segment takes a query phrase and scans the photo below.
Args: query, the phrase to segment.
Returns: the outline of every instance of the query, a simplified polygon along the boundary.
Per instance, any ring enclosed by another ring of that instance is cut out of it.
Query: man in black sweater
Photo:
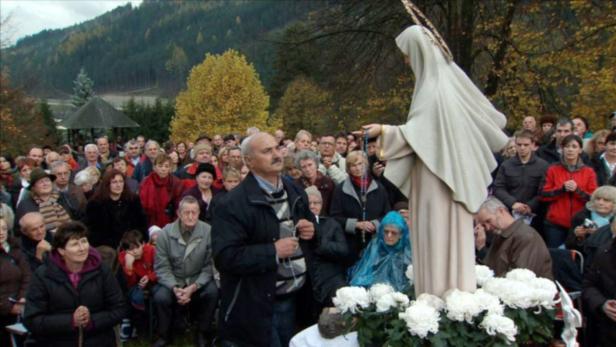
[[[494,195],[506,205],[515,217],[528,217],[535,216],[532,223],[536,230],[542,230],[542,208],[539,197],[540,186],[549,165],[546,161],[538,157],[532,150],[535,144],[534,134],[528,130],[521,130],[515,134],[515,144],[517,153],[515,157],[509,159],[503,163],[498,171],[494,184]]]

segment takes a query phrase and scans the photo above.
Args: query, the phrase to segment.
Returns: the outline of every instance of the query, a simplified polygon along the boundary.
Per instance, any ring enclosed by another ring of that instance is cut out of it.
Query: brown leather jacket
[[[527,225],[521,220],[517,220],[499,234],[495,235],[491,246],[483,262],[494,271],[496,276],[504,276],[508,271],[518,268],[524,268],[533,271],[537,276],[546,278],[553,279],[551,256],[541,236],[531,227]]]

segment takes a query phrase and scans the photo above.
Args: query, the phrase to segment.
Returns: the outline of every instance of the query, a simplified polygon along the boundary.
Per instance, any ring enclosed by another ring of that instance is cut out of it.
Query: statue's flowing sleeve
[[[387,160],[398,159],[409,156],[413,154],[413,150],[404,136],[402,128],[399,126],[395,126],[383,125],[381,134],[379,138],[379,160]]]
[[[387,179],[399,188],[402,193],[408,198],[410,193],[410,173],[414,163],[415,157],[414,152],[403,133],[403,128],[400,126],[393,126],[383,125],[381,134],[379,138],[379,159],[387,161],[384,174]]]

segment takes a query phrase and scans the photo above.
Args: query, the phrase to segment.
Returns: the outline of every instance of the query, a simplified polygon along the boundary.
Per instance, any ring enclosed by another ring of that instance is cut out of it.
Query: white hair
[[[486,210],[490,213],[496,213],[499,209],[503,208],[503,209],[507,210],[507,207],[500,200],[493,196],[491,196],[486,199],[481,205],[478,211],[478,212],[482,210]]]
[[[87,170],[82,170],[77,173],[74,179],[74,184],[78,186],[82,186],[85,184],[91,183],[92,182],[92,178],[90,174]]]
[[[252,148],[251,144],[255,137],[255,136],[259,134],[260,133],[256,133],[247,137],[241,142],[240,147],[242,157],[246,157],[252,154]]]
[[[52,173],[55,173],[60,167],[65,166],[70,170],[70,165],[66,162],[62,160],[59,160],[52,162],[50,166],[50,169]]]
[[[98,152],[98,148],[96,144],[89,143],[91,144],[87,144],[84,148],[84,152],[88,151],[89,149],[93,149],[97,151],[95,152]]]
[[[153,144],[156,145],[157,148],[160,148],[160,144],[157,141],[153,140],[149,140],[145,143],[144,148],[146,148]]]

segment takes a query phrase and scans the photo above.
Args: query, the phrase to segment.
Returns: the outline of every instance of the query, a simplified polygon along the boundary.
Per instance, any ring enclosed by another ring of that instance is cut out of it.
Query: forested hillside
[[[149,94],[172,96],[183,87],[190,68],[203,60],[205,53],[221,53],[230,48],[236,49],[247,56],[255,66],[264,84],[268,85],[272,78],[276,47],[270,42],[291,23],[306,18],[309,13],[326,6],[328,1],[292,1],[270,0],[247,1],[166,1],[145,0],[139,7],[123,6],[87,22],[60,30],[47,30],[20,40],[16,45],[2,52],[2,66],[8,70],[12,84],[24,88],[29,94],[41,97],[62,97],[72,93],[72,82],[82,66],[95,82],[96,92],[147,90]]]

